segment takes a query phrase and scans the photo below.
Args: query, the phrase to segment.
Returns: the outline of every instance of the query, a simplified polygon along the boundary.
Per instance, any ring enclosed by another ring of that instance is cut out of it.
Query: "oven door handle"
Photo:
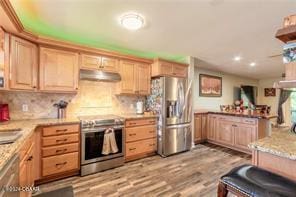
[[[114,127],[106,127],[92,128],[87,128],[81,129],[81,132],[86,133],[103,132],[105,132],[107,129],[112,128],[115,130],[119,129],[123,129],[125,127],[123,126],[116,126]]]

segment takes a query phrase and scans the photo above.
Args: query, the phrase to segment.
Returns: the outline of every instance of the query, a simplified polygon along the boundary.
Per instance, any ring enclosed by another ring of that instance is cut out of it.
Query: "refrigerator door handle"
[[[185,105],[184,89],[183,85],[184,84],[179,82],[178,85],[178,101],[179,103],[178,108],[178,112],[179,118],[181,118],[183,114],[183,109]]]
[[[189,123],[185,124],[175,125],[167,126],[166,129],[177,129],[189,127],[192,125]]]

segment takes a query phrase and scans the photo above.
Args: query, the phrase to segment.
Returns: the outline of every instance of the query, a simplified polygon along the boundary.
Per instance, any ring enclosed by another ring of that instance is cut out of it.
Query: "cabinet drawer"
[[[42,156],[44,157],[57,155],[73,152],[78,152],[79,150],[79,144],[77,143],[72,143],[74,144],[58,145],[60,146],[48,147],[42,148]]]
[[[258,122],[257,121],[256,119],[247,118],[243,118],[242,121],[242,123],[254,125]]]
[[[78,134],[70,134],[68,135],[64,135],[48,137],[44,137],[42,138],[42,142],[43,146],[47,146],[58,145],[71,143],[78,142],[79,139]]]
[[[148,118],[150,119],[145,119],[131,120],[127,120],[125,123],[126,127],[132,127],[146,125],[152,125],[156,124],[156,119],[154,118]]]
[[[164,62],[163,61],[160,65],[160,74],[163,75],[172,75],[173,73],[173,64]]]
[[[156,138],[151,138],[153,139],[148,139],[135,142],[126,143],[126,157],[132,156],[140,154],[152,152],[156,151]]]
[[[55,156],[44,158],[42,160],[42,175],[45,176],[51,175],[59,173],[64,172],[71,170],[74,170],[79,168],[78,163],[78,158],[79,160],[78,153],[79,152],[74,152],[76,153],[70,153],[57,156]]]
[[[146,126],[142,126],[136,127],[126,128],[125,133],[126,131],[126,142],[130,142],[145,139],[152,138],[156,137],[156,125],[151,125]]]
[[[47,127],[43,128],[43,136],[51,136],[65,134],[74,133],[78,133],[79,131],[79,126],[78,124],[75,124],[71,125],[63,125]]]

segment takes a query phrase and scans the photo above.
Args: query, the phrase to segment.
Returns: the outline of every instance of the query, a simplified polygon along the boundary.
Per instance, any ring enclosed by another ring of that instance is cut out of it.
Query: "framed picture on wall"
[[[276,89],[274,88],[264,88],[264,93],[265,97],[275,97],[276,95]]]
[[[222,78],[217,76],[208,75],[204,74],[200,74],[199,77],[199,96],[206,97],[221,97],[222,95]]]

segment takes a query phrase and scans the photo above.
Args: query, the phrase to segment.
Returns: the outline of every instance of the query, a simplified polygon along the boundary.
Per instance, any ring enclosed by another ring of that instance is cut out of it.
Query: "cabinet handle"
[[[35,89],[38,87],[34,86],[32,87]]]
[[[155,121],[149,121],[150,124],[155,124]]]
[[[30,156],[27,160],[27,161],[31,161],[33,158],[33,156]]]
[[[57,163],[56,166],[57,167],[64,165],[68,164],[66,163],[68,162],[65,162],[61,163]]]
[[[63,153],[67,151],[66,147],[65,149],[60,149],[56,150],[56,154],[57,153],[63,152]]]
[[[64,139],[60,140],[56,140],[56,142],[66,142],[67,140],[68,139]]]
[[[149,144],[150,147],[156,145],[154,144]]]
[[[137,149],[135,148],[129,148],[130,151],[135,150]]]
[[[149,133],[154,133],[154,130],[150,130]]]
[[[132,133],[134,134],[129,134],[129,136],[136,136],[136,133]]]
[[[55,131],[57,132],[65,132],[69,129],[61,129],[59,130],[59,129]]]
[[[138,123],[135,122],[133,122],[128,124],[132,125],[136,125]]]
[[[237,127],[237,125],[232,125],[233,127]]]

